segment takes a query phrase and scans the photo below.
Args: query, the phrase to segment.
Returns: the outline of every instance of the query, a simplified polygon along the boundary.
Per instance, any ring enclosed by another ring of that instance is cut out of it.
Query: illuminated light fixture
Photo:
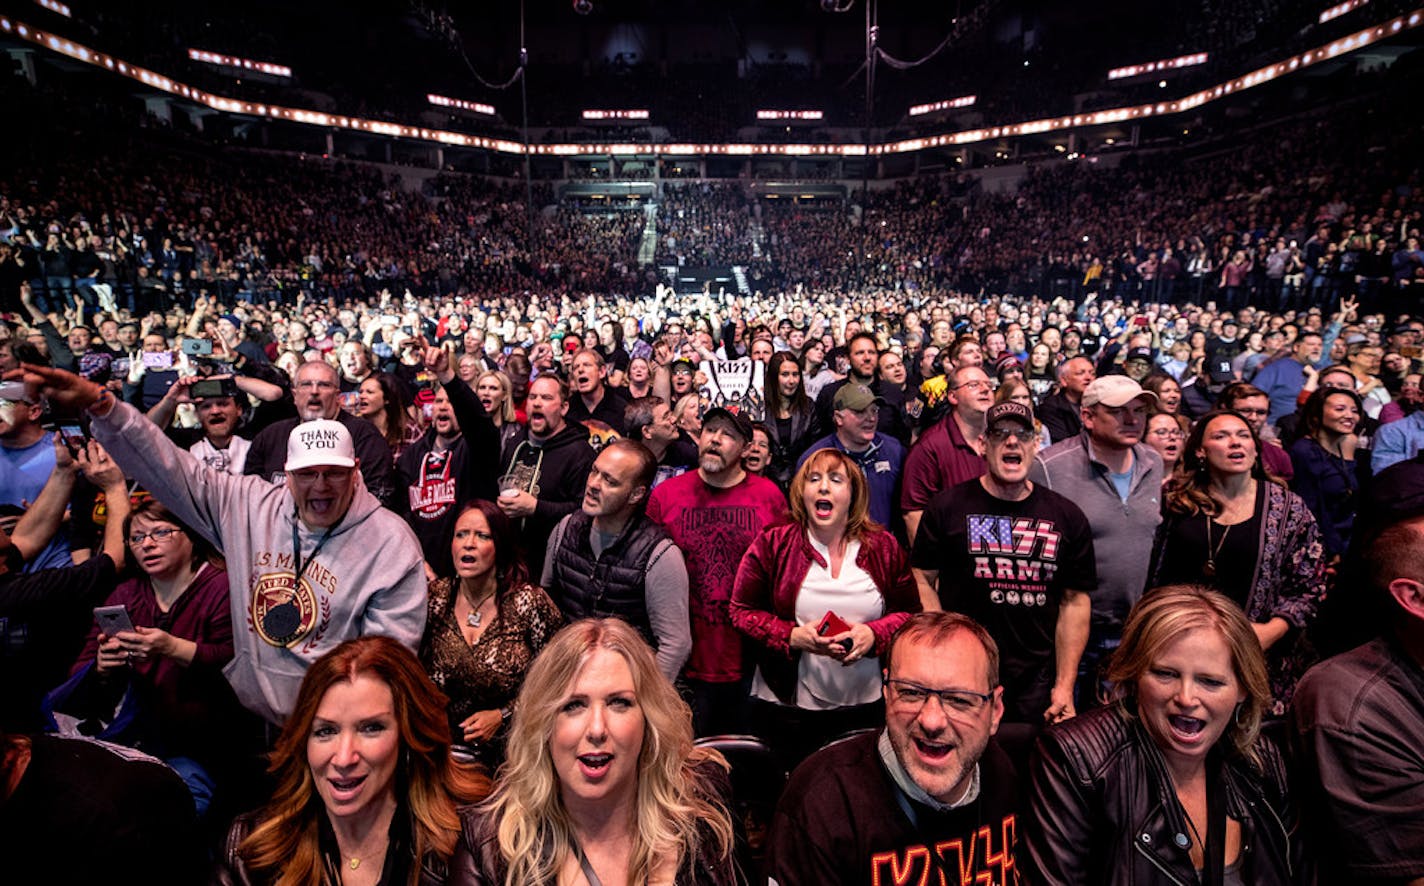
[[[191,48],[187,51],[189,58],[195,61],[220,67],[234,68],[251,71],[276,77],[292,78],[292,69],[287,66],[264,62],[260,62]]]
[[[872,145],[856,144],[811,145],[682,143],[678,144],[532,144],[351,117],[333,117],[319,112],[242,101],[195,89],[164,76],[0,15],[0,32],[15,34],[26,41],[220,111],[439,143],[515,155],[631,154],[757,156],[879,156],[963,145],[1081,126],[1096,126],[1192,110],[1234,92],[1247,89],[1390,38],[1406,30],[1424,26],[1424,9],[1418,9],[1349,34],[1331,42],[1173,101],[1109,109],[1086,114],[1048,118]],[[793,119],[820,119],[820,111],[760,111],[759,120],[763,114],[798,115]]]
[[[1367,4],[1370,0],[1347,0],[1329,8],[1320,13],[1318,21],[1323,24],[1348,13]]]
[[[436,106],[463,110],[491,116],[496,114],[495,108],[489,104],[471,102],[434,94],[427,94],[427,101],[431,104]]]
[[[34,0],[38,5],[50,11],[54,12],[67,18],[72,18],[72,12],[68,6],[56,0]]]
[[[583,110],[581,115],[583,120],[649,120],[650,112],[645,109],[611,110],[591,110]]]
[[[1205,63],[1208,59],[1208,53],[1197,53],[1171,59],[1116,68],[1108,72],[1107,79],[1111,80],[1127,78],[1162,71],[1176,70]]]
[[[824,115],[822,111],[816,110],[802,110],[798,111],[782,110],[758,110],[756,116],[757,120],[768,121],[818,121],[823,119]]]
[[[977,96],[971,95],[940,101],[932,103],[916,105],[911,107],[908,112],[908,116],[917,116],[938,111],[968,107],[975,104]]]

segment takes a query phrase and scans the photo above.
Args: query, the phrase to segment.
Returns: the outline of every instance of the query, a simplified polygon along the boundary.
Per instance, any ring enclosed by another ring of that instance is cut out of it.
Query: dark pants
[[[1027,724],[1033,726],[1041,726],[1044,721],[1043,717],[1051,702],[1051,695],[1054,679],[1054,669],[1050,666],[1025,675],[1011,685],[1005,681],[1004,702],[1005,706],[1004,721]]]
[[[1121,642],[1121,626],[1114,626],[1109,628],[1093,625],[1088,642],[1080,661],[1076,690],[1075,709],[1079,713],[1101,706],[1109,699],[1112,686],[1105,677],[1111,654],[1117,649]]]
[[[692,710],[694,733],[698,738],[717,735],[736,735],[748,733],[747,707],[750,684],[749,678],[732,682],[716,683],[686,678],[683,681],[683,695]]]
[[[850,733],[867,729],[877,729],[885,724],[884,701],[880,700],[868,704],[824,710],[810,710],[752,698],[749,703],[754,733],[768,744],[783,769],[789,773],[807,757],[824,746]]]

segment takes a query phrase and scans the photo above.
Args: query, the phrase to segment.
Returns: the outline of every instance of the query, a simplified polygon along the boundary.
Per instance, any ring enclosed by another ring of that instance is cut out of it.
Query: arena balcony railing
[[[150,89],[224,113],[397,138],[518,155],[569,156],[588,153],[726,156],[776,155],[861,157],[899,154],[1091,127],[1106,124],[1120,124],[1192,111],[1216,101],[1387,41],[1424,24],[1424,8],[1418,8],[1177,98],[1080,113],[1072,113],[872,144],[738,143],[684,143],[526,144],[514,138],[498,138],[235,98],[201,89],[8,16],[0,16],[0,32],[62,55],[144,84]]]

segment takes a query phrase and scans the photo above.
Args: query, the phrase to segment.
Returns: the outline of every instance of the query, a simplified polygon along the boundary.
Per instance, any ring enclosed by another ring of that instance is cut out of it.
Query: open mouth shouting
[[[605,753],[589,753],[580,755],[576,758],[582,775],[587,779],[596,781],[607,775],[611,768],[614,758],[614,754],[603,752]]]
[[[1181,715],[1170,715],[1167,719],[1174,738],[1181,743],[1193,744],[1198,741],[1206,725],[1205,721],[1198,718]]]
[[[928,765],[935,765],[943,763],[952,753],[957,745],[950,742],[932,742],[919,737],[912,737],[911,742],[918,756]]]
[[[336,802],[349,802],[355,799],[360,793],[362,787],[367,779],[367,775],[353,777],[328,779],[328,783],[331,787],[332,797]]]

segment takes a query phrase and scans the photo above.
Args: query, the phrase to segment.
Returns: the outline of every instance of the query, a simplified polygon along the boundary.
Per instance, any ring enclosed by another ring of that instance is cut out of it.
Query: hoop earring
[[[1245,724],[1241,721],[1241,715],[1244,708],[1244,702],[1240,702],[1236,707],[1234,711],[1233,720],[1234,724],[1239,728],[1245,728]]]

